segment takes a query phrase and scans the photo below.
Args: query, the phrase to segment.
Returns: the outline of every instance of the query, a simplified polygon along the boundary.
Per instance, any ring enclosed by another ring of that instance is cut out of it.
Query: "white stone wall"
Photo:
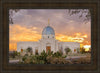
[[[38,48],[39,44],[39,42],[18,42],[17,45],[17,51],[20,52],[22,50],[20,49],[26,50],[28,47],[32,47],[33,53],[35,53],[35,49]]]
[[[76,53],[77,53],[77,49],[80,49],[80,43],[74,42],[60,42],[61,47],[62,45],[63,53],[65,53],[65,48],[70,48],[72,52],[72,53]],[[74,52],[74,49],[76,49],[76,51]]]
[[[65,49],[66,47],[71,49],[72,53],[77,53],[77,48],[81,49],[80,48],[80,43],[74,42],[58,42],[60,41],[53,39],[55,38],[47,38],[43,39],[43,38],[37,42],[18,42],[17,45],[17,51],[20,52],[22,48],[24,50],[28,48],[28,47],[32,47],[33,53],[34,54],[35,54],[35,50],[38,49],[38,53],[41,53],[44,49],[46,52],[46,46],[49,46],[47,45],[51,46],[51,51],[56,52],[60,50],[58,49],[62,49],[62,50],[65,55]],[[74,49],[76,49],[76,52],[74,52]],[[48,43],[49,43],[49,44],[48,45]]]

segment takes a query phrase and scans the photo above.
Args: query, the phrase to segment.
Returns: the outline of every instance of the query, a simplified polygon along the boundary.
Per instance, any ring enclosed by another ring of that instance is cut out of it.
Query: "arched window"
[[[76,52],[76,49],[74,49],[74,52]]]

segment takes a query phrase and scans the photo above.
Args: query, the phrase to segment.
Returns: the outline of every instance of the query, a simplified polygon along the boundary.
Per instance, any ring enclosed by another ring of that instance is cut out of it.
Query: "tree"
[[[69,9],[67,10],[70,15],[70,16],[75,14],[79,14],[79,18],[82,18],[84,15],[85,13],[85,17],[84,21],[86,21],[86,22],[90,20],[91,19],[91,15],[90,10],[84,9]],[[19,9],[10,9],[9,12],[9,23],[12,24],[14,23],[13,19],[13,15],[19,11],[21,10]]]
[[[83,46],[80,51],[82,54],[85,53],[86,53],[85,48]]]
[[[79,14],[79,18],[83,18],[81,17],[85,16],[84,21],[87,21],[85,22],[90,21],[91,17],[91,14],[89,9],[69,9],[68,12],[70,15],[70,16],[75,14]]]
[[[67,55],[68,53],[69,52],[72,50],[69,48],[65,48],[65,51]]]
[[[13,15],[19,11],[21,9],[10,9],[9,12],[9,24],[13,24],[14,23],[13,20]]]

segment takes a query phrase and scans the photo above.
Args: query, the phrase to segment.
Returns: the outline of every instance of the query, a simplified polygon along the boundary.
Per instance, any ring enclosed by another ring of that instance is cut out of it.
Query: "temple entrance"
[[[35,54],[38,55],[38,49],[35,49]]]
[[[46,52],[47,54],[50,50],[51,53],[51,46],[46,46]]]

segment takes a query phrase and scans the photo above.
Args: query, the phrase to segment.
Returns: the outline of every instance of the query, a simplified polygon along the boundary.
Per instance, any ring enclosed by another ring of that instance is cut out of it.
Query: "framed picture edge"
[[[99,60],[100,62],[99,53],[100,53],[99,46],[100,48],[99,43],[100,43],[99,40],[100,40],[99,38],[100,28],[99,30],[100,24],[99,18],[100,14],[99,15],[100,11],[99,4],[98,0],[97,2],[92,2],[91,0],[90,4],[88,1],[84,2],[78,1],[80,2],[75,2],[71,3],[71,1],[65,2],[54,2],[56,3],[50,2],[52,3],[48,2],[49,3],[42,2],[44,3],[38,2],[40,3],[32,2],[31,4],[31,0],[29,3],[21,2],[14,2],[14,4],[11,0],[11,2],[5,2],[7,1],[3,2],[2,0],[0,9],[0,27],[1,25],[0,29],[0,33],[1,31],[0,36],[1,34],[0,39],[1,37],[0,41],[1,45],[0,43],[0,67],[1,73],[9,72],[12,73],[19,72],[17,73],[22,72],[27,72],[25,73],[30,72],[28,73],[33,72],[55,72],[59,73],[59,72],[61,73],[66,72],[71,73],[69,72],[74,73],[79,73],[81,72],[86,73],[90,72],[92,73],[97,72],[99,73],[100,72],[99,68],[100,70],[100,65]],[[92,22],[91,27],[92,25],[91,33],[92,37],[91,35],[92,46],[93,50],[92,49],[93,63],[90,65],[84,65],[88,67],[83,67],[83,69],[80,68],[81,65],[70,65],[72,66],[64,65],[65,66],[61,65],[42,65],[31,66],[29,67],[33,67],[33,68],[27,69],[28,67],[24,65],[24,67],[19,65],[12,65],[8,64],[8,53],[9,49],[7,49],[9,45],[9,21],[8,10],[10,9],[14,9],[12,8],[16,9],[14,8],[23,9],[64,9],[68,8],[70,9],[75,8],[75,9],[79,8],[83,8],[92,9],[93,13],[92,11]],[[75,68],[78,67],[79,69]],[[41,66],[40,67],[40,68],[37,67]],[[93,49],[96,48],[98,49]],[[34,70],[32,69],[34,68]],[[69,67],[66,67],[67,66]]]

